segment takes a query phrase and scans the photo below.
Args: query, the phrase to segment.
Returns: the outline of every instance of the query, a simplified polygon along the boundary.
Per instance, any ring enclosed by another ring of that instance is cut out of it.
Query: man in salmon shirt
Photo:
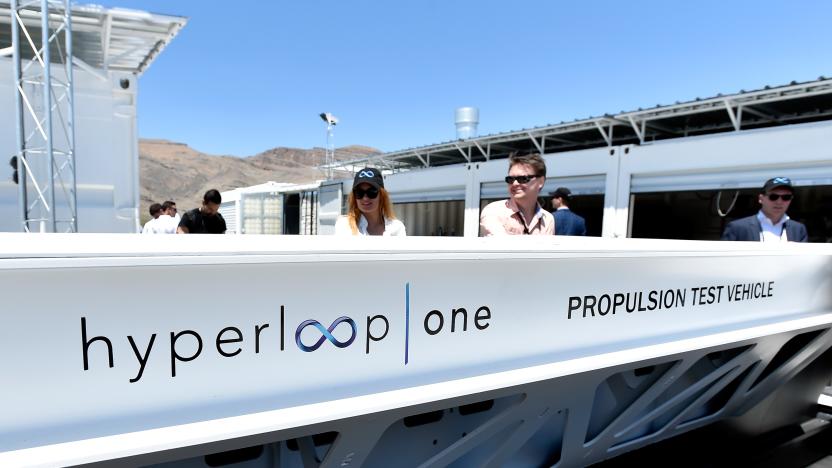
[[[508,176],[504,179],[508,185],[509,199],[490,203],[482,211],[480,221],[480,235],[485,236],[514,235],[553,235],[555,231],[555,223],[552,214],[542,208],[538,201],[538,196],[545,183],[546,169],[545,161],[537,153],[525,155],[512,154],[509,158],[509,167]]]

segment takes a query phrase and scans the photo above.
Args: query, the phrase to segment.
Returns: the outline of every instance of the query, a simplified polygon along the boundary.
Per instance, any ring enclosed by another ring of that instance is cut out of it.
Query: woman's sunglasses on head
[[[377,198],[379,194],[379,190],[375,187],[371,187],[366,190],[359,188],[352,189],[356,199],[362,199],[366,195],[368,198],[373,199]]]

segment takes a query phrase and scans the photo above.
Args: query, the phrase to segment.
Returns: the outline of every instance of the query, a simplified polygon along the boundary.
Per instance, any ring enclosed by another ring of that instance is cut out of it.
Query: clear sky
[[[564,1],[415,0],[411,1],[311,0],[239,2],[204,0],[97,0],[101,4],[188,17],[190,21],[139,81],[139,136],[146,138],[162,138],[183,142],[204,153],[248,156],[276,146],[308,148],[326,145],[325,125],[317,115],[327,110],[342,119],[335,131],[335,145],[363,144],[390,151],[442,142],[455,138],[454,109],[463,105],[480,108],[479,135],[494,133],[693,99],[832,75],[832,2],[826,0]]]

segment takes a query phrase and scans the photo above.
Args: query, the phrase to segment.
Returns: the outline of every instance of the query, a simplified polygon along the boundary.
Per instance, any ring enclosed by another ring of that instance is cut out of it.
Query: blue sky
[[[325,125],[316,115],[327,110],[342,119],[334,134],[336,146],[362,144],[389,151],[441,142],[455,137],[454,108],[473,105],[480,109],[480,135],[705,97],[832,75],[832,37],[829,33],[832,2],[820,0],[786,1],[532,1],[442,0],[408,1],[334,1],[322,0],[231,2],[184,0],[98,0],[100,4],[189,17],[189,23],[143,75],[139,84],[139,135],[145,138],[164,138],[185,143],[206,153],[248,156],[276,146],[308,148],[326,145]]]

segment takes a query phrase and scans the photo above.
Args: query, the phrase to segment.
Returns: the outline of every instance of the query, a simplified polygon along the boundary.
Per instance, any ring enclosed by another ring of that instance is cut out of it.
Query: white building
[[[506,197],[507,156],[514,151],[543,153],[548,168],[543,202],[548,206],[548,193],[561,186],[571,188],[574,198],[571,208],[586,218],[589,236],[700,239],[718,239],[727,221],[757,211],[756,194],[766,179],[776,176],[789,176],[798,188],[789,215],[807,224],[812,242],[832,238],[832,216],[824,216],[832,210],[832,79],[817,80],[651,108],[413,148],[342,163],[344,167],[376,166],[388,173],[384,182],[410,234],[478,236],[479,212],[487,202]],[[352,180],[326,182],[321,186],[319,224],[321,233],[329,232]]]
[[[139,225],[139,187],[137,117],[137,98],[139,78],[187,22],[187,18],[93,5],[72,5],[72,39],[75,111],[74,123],[77,199],[77,226],[79,232],[137,232]],[[8,1],[0,0],[0,123],[0,231],[21,231],[21,220],[18,187],[12,180],[12,167],[7,162],[17,151],[17,115],[14,110],[16,97],[12,55],[11,8]],[[28,33],[40,48],[40,11],[36,10],[22,10],[21,17]],[[22,66],[31,71],[40,66],[21,31]],[[42,86],[31,85],[26,91],[36,112],[42,105]],[[54,54],[51,61],[53,68],[63,67],[59,54]]]

